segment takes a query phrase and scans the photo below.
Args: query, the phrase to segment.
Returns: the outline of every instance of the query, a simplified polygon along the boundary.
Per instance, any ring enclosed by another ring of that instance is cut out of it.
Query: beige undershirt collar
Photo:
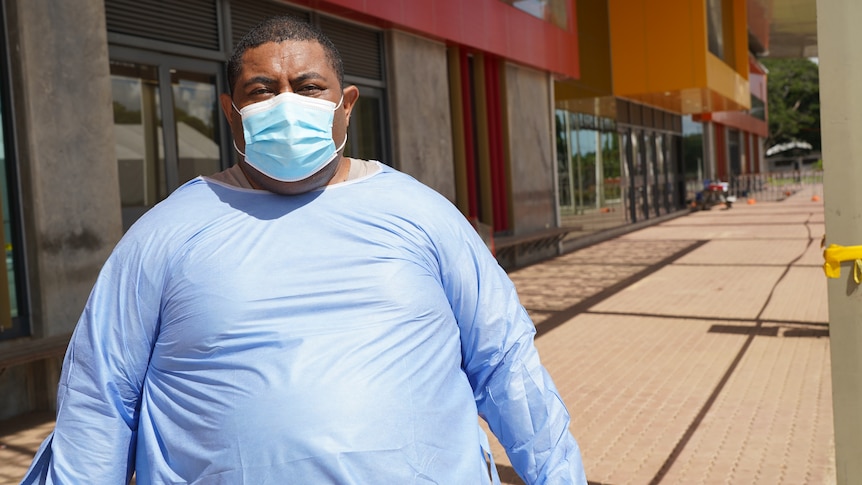
[[[236,164],[227,169],[207,177],[211,179],[230,185],[242,188],[250,189],[254,189],[242,170],[240,164]],[[372,174],[379,170],[379,166],[374,162],[366,160],[351,158],[348,175],[345,181],[354,180]]]

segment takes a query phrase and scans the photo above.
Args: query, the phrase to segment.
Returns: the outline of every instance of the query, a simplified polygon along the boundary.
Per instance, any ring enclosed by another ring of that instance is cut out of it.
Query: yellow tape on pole
[[[840,263],[847,261],[854,261],[854,278],[858,285],[862,280],[862,246],[843,246],[832,244],[822,252],[825,262],[823,267],[825,273],[828,278],[840,278]]]

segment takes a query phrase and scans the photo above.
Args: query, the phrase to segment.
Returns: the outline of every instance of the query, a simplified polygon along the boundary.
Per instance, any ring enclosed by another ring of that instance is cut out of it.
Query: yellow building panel
[[[734,49],[734,58],[733,69],[745,79],[748,80],[749,66],[748,33],[748,2],[744,0],[730,0],[732,4]]]
[[[723,111],[745,109],[750,108],[750,90],[747,76],[743,77],[733,70],[723,61],[707,51],[706,55],[707,63],[707,76],[709,80],[709,88],[723,98],[726,104],[724,106],[710,107],[709,111]]]
[[[608,0],[609,9],[614,95],[628,98],[680,113],[693,113],[709,111],[714,107],[742,109],[748,106],[747,21],[746,0],[722,0],[722,31],[725,47],[724,62],[711,54],[707,44],[708,34],[706,0]]]
[[[703,5],[689,0],[649,1],[643,20],[647,27],[647,36],[645,42],[647,59],[646,92],[659,92],[672,91],[706,84],[705,62],[702,54],[706,48],[706,27]]]
[[[645,76],[648,71],[648,63],[645,42],[647,37],[646,24],[643,20],[646,8],[646,1],[620,0],[609,0],[608,4],[609,12],[612,64],[614,88],[614,94],[643,92],[645,88]]]

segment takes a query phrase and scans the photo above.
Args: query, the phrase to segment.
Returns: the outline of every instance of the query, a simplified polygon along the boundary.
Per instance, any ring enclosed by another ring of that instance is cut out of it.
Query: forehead
[[[306,41],[287,40],[280,42],[268,42],[247,50],[242,57],[241,77],[252,76],[267,73],[272,74],[293,75],[309,71],[313,71],[326,77],[335,77],[334,71],[328,59],[324,49],[317,41]]]

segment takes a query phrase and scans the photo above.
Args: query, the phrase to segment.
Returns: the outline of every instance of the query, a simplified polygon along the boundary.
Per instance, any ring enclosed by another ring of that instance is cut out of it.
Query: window
[[[568,0],[502,0],[506,3],[533,16],[543,20],[548,21],[563,29],[568,29]]]
[[[622,202],[621,179],[622,171],[619,142],[614,120],[583,113],[574,113],[563,110],[556,110],[557,171],[558,189],[558,202],[562,225],[572,227],[578,227],[587,233],[625,223]]]
[[[748,111],[751,116],[761,120],[766,121],[765,104],[763,100],[752,94],[751,97],[751,109]]]
[[[708,49],[713,54],[720,59],[725,60],[724,51],[724,33],[723,10],[723,0],[707,0],[707,5]]]
[[[345,156],[380,161],[391,165],[381,134],[385,132],[384,121],[384,115],[385,111],[384,102],[385,91],[381,89],[367,86],[360,86],[360,96],[351,113],[351,122],[348,127],[348,138],[344,153]]]
[[[683,117],[682,129],[683,127],[683,171],[687,179],[692,179],[701,180],[704,176],[704,169],[703,162],[704,158],[703,127],[703,123],[693,121],[691,114]]]
[[[5,28],[0,37],[0,75],[4,81],[0,85],[4,89],[0,95],[0,208],[2,213],[3,223],[0,227],[0,240],[3,244],[3,255],[0,259],[0,340],[28,335],[29,331],[26,320],[26,308],[23,287],[23,249],[18,214],[16,174],[14,160],[14,152],[11,145],[11,129],[9,112],[11,95],[8,91],[9,84],[6,57]],[[6,26],[0,14],[0,28]]]
[[[0,230],[0,238],[4,245],[4,256],[0,262],[0,310],[0,339],[7,331],[15,330],[14,322],[19,316],[18,301],[16,287],[16,274],[14,234],[9,186],[9,174],[10,164],[7,163],[5,139],[5,129],[0,132],[0,165],[2,169],[0,173],[0,206],[2,206],[3,224]],[[0,119],[0,123],[5,125],[4,120]],[[5,98],[4,100],[2,108],[5,108]]]

